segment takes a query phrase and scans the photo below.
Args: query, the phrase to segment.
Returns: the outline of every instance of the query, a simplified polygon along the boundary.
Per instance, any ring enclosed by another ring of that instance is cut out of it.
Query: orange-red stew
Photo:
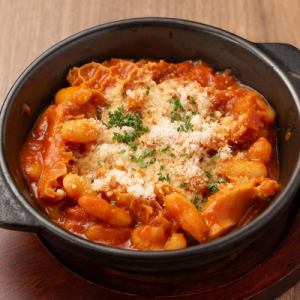
[[[59,90],[54,97],[54,101],[41,116],[20,152],[20,163],[25,177],[31,187],[37,201],[55,223],[69,231],[92,241],[118,247],[145,250],[169,250],[183,248],[217,238],[248,223],[260,213],[279,190],[277,179],[276,133],[274,125],[275,113],[260,94],[238,82],[229,71],[217,72],[200,61],[194,62],[168,63],[162,60],[158,62],[143,60],[137,61],[113,59],[100,63],[92,62],[70,70],[67,77],[70,86]]]

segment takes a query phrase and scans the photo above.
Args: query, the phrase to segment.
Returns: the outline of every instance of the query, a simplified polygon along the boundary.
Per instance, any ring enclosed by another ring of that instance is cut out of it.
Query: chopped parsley
[[[177,130],[178,132],[181,131],[185,131],[184,125],[181,124],[178,128],[177,126]]]
[[[145,151],[142,157],[145,158],[150,157],[154,155],[155,151],[154,149],[149,149],[145,150]]]
[[[176,111],[180,112],[184,112],[185,110],[180,101],[180,99],[175,99],[173,103],[173,110]]]
[[[118,108],[113,112],[109,112],[109,118],[108,127],[110,128],[114,127],[118,127],[122,128],[124,126],[132,127],[133,128],[137,131],[143,132],[143,133],[148,131],[149,129],[143,125],[141,117],[141,114],[138,112],[131,113],[125,110],[123,106],[122,106]]]
[[[204,172],[207,178],[210,179],[212,178],[212,175],[209,171],[205,170]]]
[[[181,121],[182,119],[181,113],[184,112],[185,112],[185,110],[180,101],[180,99],[176,99],[172,98],[173,101],[171,101],[173,108],[172,112],[170,113],[170,117],[172,122],[177,121]]]
[[[177,127],[177,131],[180,131],[187,132],[193,129],[193,125],[191,122],[191,115],[184,114],[186,111],[182,105],[180,101],[180,99],[176,99],[172,98],[171,102],[173,110],[171,111],[170,116],[171,122],[178,121],[182,121],[185,123],[183,124],[182,124]],[[189,101],[195,102],[195,100],[192,96]],[[192,115],[194,115],[193,112]]]
[[[132,155],[131,158],[132,160],[137,163],[140,168],[145,168],[149,166],[150,164],[154,164],[156,161],[156,157],[153,157],[154,153],[155,153],[155,149],[147,149],[142,155],[137,157],[138,156]],[[145,160],[148,158],[150,158],[151,156],[151,159],[147,161]]]
[[[212,183],[208,185],[208,189],[210,190],[211,194],[214,194],[218,192],[219,191],[218,187],[218,183]]]
[[[191,116],[187,116],[186,118],[185,125],[185,130],[188,131],[193,129],[193,124],[191,122]]]
[[[150,87],[147,87],[146,90],[146,95],[148,96],[150,93]]]
[[[166,146],[165,146],[159,150],[162,152],[165,152],[169,150],[170,148],[170,146],[168,145]]]
[[[195,195],[192,199],[191,201],[194,205],[196,209],[202,211],[205,204],[207,203],[208,199],[209,198],[204,198],[201,200],[200,200],[198,195]]]
[[[195,105],[196,103],[196,101],[194,97],[189,96],[188,99],[190,104]]]
[[[215,118],[216,118],[216,112],[214,111],[210,113],[210,117]]]
[[[192,152],[190,153],[189,154],[184,151],[184,153],[183,151],[180,155],[180,157],[185,157],[192,158],[193,157],[193,153]]]
[[[203,198],[202,201],[201,200],[199,204],[198,202],[198,209],[201,211],[203,211],[203,209],[205,205],[208,201],[208,198]]]
[[[120,143],[124,143],[131,147],[134,150],[138,149],[136,144],[134,144],[134,140],[138,137],[138,135],[136,131],[130,132],[125,131],[124,134],[120,134],[120,133],[113,132],[113,140],[114,140]]]
[[[173,111],[170,113],[170,117],[172,122],[177,121],[181,121],[182,119],[182,117],[180,113],[175,111]]]
[[[123,134],[114,132],[113,135],[113,140],[122,143],[128,144],[132,149],[136,150],[136,144],[134,144],[135,139],[139,137],[143,134],[149,131],[148,127],[143,125],[140,113],[136,112],[134,113],[130,113],[125,110],[123,106],[121,106],[113,112],[109,112],[109,121],[107,126],[108,128],[117,127],[121,128],[125,126],[132,127],[134,130],[130,132],[125,131]]]
[[[149,164],[154,164],[156,161],[156,157],[152,157],[149,162]]]
[[[160,176],[158,178],[159,181],[166,181],[170,183],[170,178],[169,174],[163,175],[162,172],[160,172],[156,175]]]
[[[136,162],[140,168],[144,168],[143,169],[147,167],[147,164],[140,158],[139,157],[136,161]]]
[[[182,182],[179,186],[179,187],[184,189],[185,188],[187,187],[187,183],[186,182]]]
[[[191,130],[193,130],[193,124],[191,122],[191,116],[186,116],[185,123],[186,124],[182,124],[178,126],[180,127],[177,127],[177,131],[180,131],[187,132]]]
[[[196,208],[197,209],[199,209],[199,197],[200,196],[196,195],[192,198],[192,202]]]
[[[117,201],[113,200],[110,202],[111,206],[116,206],[116,202]]]
[[[230,182],[226,179],[222,179],[224,178],[218,180],[218,181],[208,184],[208,188],[210,192],[212,195],[218,192],[219,190],[218,185],[221,184]]]
[[[164,169],[164,165],[160,165],[160,170],[162,171]]]

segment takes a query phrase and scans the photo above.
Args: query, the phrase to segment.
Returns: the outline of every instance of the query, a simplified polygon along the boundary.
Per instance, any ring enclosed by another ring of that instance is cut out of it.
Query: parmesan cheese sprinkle
[[[160,83],[155,83],[150,76],[145,76],[144,88],[128,89],[124,95],[121,90],[123,85],[117,84],[106,90],[106,94],[111,104],[109,108],[104,108],[102,112],[102,119],[97,121],[102,130],[96,146],[80,156],[76,163],[79,174],[93,180],[92,187],[95,191],[108,193],[115,189],[129,193],[136,197],[151,199],[155,198],[155,185],[165,182],[177,187],[185,185],[186,192],[193,191],[193,181],[207,183],[206,169],[210,167],[209,153],[215,151],[215,161],[225,160],[231,157],[232,153],[228,143],[229,134],[236,126],[234,119],[229,116],[223,116],[219,111],[212,111],[213,96],[209,96],[208,89],[203,87],[197,82],[174,79],[166,80]],[[143,100],[143,104],[138,113],[132,112],[125,106],[129,98],[135,100]],[[128,114],[124,120],[117,126],[106,126],[113,123],[110,118],[122,117],[121,113]],[[140,116],[144,127],[142,132],[135,136],[135,124]],[[121,127],[121,123],[128,124]]]

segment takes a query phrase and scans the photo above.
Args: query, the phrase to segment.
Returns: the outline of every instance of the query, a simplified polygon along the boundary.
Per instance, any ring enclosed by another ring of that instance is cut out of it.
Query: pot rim
[[[54,223],[47,217],[42,216],[38,209],[33,207],[25,198],[18,189],[11,174],[5,158],[5,148],[4,133],[6,129],[8,116],[12,103],[11,101],[21,85],[42,61],[69,44],[81,38],[99,31],[137,26],[159,26],[163,25],[176,27],[205,32],[221,37],[239,45],[255,55],[272,67],[288,88],[296,104],[298,117],[300,114],[300,103],[299,98],[293,86],[284,71],[267,55],[261,50],[257,48],[255,44],[245,39],[221,29],[208,25],[192,21],[173,18],[150,17],[119,20],[99,25],[86,29],[68,37],[57,43],[44,52],[33,61],[21,74],[9,91],[2,105],[0,116],[0,137],[1,141],[0,154],[0,167],[6,184],[22,206],[25,209],[37,220],[36,232],[47,230],[70,243],[82,246],[87,250],[117,257],[122,257],[145,260],[153,258],[157,259],[176,258],[181,258],[196,255],[203,255],[233,246],[241,240],[250,237],[260,230],[287,206],[294,196],[298,188],[298,182],[300,182],[300,154],[299,154],[295,169],[286,187],[281,192],[277,199],[272,201],[266,209],[250,223],[246,226],[217,239],[206,243],[179,250],[157,251],[140,251],[118,248],[92,242],[79,237],[63,229]]]

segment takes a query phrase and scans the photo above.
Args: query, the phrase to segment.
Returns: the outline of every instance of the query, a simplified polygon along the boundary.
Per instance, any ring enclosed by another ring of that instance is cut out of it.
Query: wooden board
[[[299,30],[300,26],[300,0],[294,0],[145,0],[49,0],[0,0],[0,67],[2,76],[0,82],[0,103],[9,88],[23,69],[42,52],[58,41],[74,33],[89,27],[106,22],[124,18],[148,16],[163,16],[183,18],[218,26],[254,41],[261,42],[283,42],[293,44],[300,48]],[[0,299],[63,299],[72,298],[77,299],[96,298],[107,299],[117,295],[98,287],[79,278],[62,266],[45,251],[34,235],[0,230]],[[238,289],[251,292],[264,287],[268,283],[272,287],[267,291],[279,294],[289,285],[296,283],[300,278],[299,263],[300,265],[300,234],[297,230],[300,224],[300,220],[298,215],[296,226],[279,251],[254,272],[255,283],[248,282],[247,276],[237,282],[232,284],[231,289],[224,288],[220,290],[219,299]],[[300,299],[300,283],[280,298],[279,300]],[[283,276],[287,276],[284,280],[278,281]]]

